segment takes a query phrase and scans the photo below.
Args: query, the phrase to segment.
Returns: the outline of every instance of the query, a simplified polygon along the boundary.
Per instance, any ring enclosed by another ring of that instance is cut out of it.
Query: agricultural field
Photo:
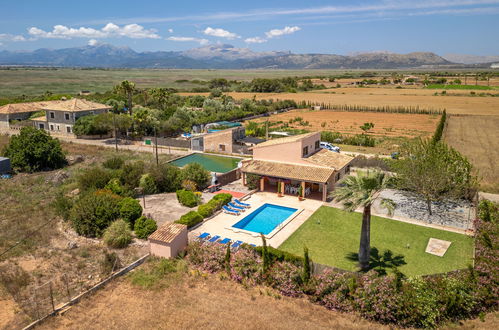
[[[339,132],[343,134],[359,134],[364,132],[360,127],[366,122],[374,123],[374,128],[368,131],[370,135],[378,137],[409,137],[428,136],[432,134],[435,129],[440,116],[438,115],[414,114],[387,113],[367,112],[352,112],[327,110],[313,111],[305,109],[299,109],[271,116],[269,120],[276,122],[281,121],[288,124],[290,128],[305,129],[313,131],[330,131]],[[264,117],[253,121],[262,122],[268,119]]]
[[[498,169],[499,159],[499,116],[451,116],[448,120],[444,133],[444,138],[447,143],[469,158],[472,163],[478,170],[482,180],[481,187],[485,192],[499,193],[499,173]]]

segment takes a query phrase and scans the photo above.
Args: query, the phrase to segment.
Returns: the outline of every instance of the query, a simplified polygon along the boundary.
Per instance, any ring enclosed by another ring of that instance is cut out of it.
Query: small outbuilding
[[[150,250],[150,255],[167,258],[174,258],[183,250],[187,247],[188,241],[188,235],[187,226],[185,225],[174,223],[166,223],[149,236]]]
[[[9,158],[1,157],[0,158],[0,174],[6,174],[11,172],[11,165],[10,160]]]

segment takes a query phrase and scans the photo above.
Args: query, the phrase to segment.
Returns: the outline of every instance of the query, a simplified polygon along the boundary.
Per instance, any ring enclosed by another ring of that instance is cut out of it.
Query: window
[[[56,125],[57,131],[60,131],[60,125]]]
[[[54,125],[51,124],[50,126],[50,130],[53,131],[54,131]]]
[[[220,144],[219,147],[219,151],[225,151],[226,149],[225,150],[225,145],[224,144]]]
[[[94,111],[90,111],[90,114],[93,115],[96,113]]]
[[[69,121],[70,119],[70,114],[69,113],[65,113],[65,120]]]
[[[66,126],[67,133],[71,133],[71,126]]]
[[[307,146],[303,148],[303,152],[302,157],[304,157],[308,155],[308,146]]]
[[[39,129],[40,129],[44,130],[45,128],[44,124],[43,123],[39,123]]]
[[[320,148],[320,141],[319,140],[315,142],[315,148],[316,150]]]
[[[50,118],[53,118],[51,119],[55,118],[55,113],[54,112],[50,112]]]

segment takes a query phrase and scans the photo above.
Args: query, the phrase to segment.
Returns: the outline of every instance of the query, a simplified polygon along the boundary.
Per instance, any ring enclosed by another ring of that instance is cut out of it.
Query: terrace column
[[[242,172],[242,180],[243,186],[246,186],[247,185],[246,178],[246,173],[244,172]]]
[[[262,176],[260,179],[260,191],[264,191],[265,187],[264,179]]]
[[[281,187],[282,195],[285,195],[285,183],[283,180],[281,183]]]
[[[305,196],[305,181],[302,181],[301,184],[302,191],[301,196],[302,197],[304,198]]]
[[[323,202],[326,202],[327,200],[327,183],[323,183],[322,186],[322,191],[323,195],[322,198]]]

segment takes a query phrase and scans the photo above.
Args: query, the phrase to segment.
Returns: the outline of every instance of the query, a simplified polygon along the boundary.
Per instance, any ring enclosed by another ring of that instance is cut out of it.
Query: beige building
[[[354,158],[352,157],[320,148],[320,133],[316,132],[270,140],[253,147],[253,159],[242,161],[243,184],[246,184],[247,174],[254,174],[260,176],[259,187],[260,191],[270,191],[277,192],[277,187],[280,182],[283,194],[297,195],[301,191],[301,197],[320,199],[326,201],[329,192],[333,190],[336,182],[349,172],[350,164]]]
[[[245,129],[242,125],[237,127],[229,128],[217,132],[207,133],[191,138],[191,149],[196,151],[213,152],[231,154],[245,154],[249,153],[248,144],[254,145],[264,141],[262,140],[253,138],[252,140],[245,136]]]
[[[187,226],[185,225],[174,223],[166,223],[149,236],[148,238],[150,245],[150,255],[167,258],[174,258],[183,250],[187,247],[188,241],[188,233]]]

